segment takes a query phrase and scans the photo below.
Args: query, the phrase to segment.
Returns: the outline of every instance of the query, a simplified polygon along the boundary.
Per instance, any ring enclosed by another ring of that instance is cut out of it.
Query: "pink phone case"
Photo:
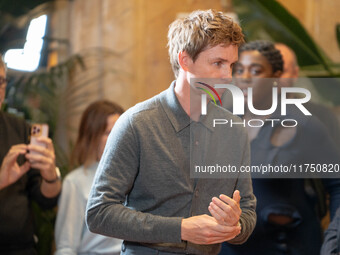
[[[31,128],[31,133],[30,144],[37,145],[41,146],[46,148],[45,144],[37,141],[37,138],[40,137],[48,137],[48,129],[49,129],[47,124],[33,124]],[[36,154],[35,152],[31,152],[29,153]]]

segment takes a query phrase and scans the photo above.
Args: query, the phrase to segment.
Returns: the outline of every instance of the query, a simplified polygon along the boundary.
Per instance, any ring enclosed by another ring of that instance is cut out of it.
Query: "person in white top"
[[[71,158],[71,165],[81,165],[68,174],[63,183],[61,195],[59,199],[58,210],[55,228],[56,250],[55,255],[82,254],[119,255],[121,248],[121,240],[92,233],[88,230],[85,221],[85,210],[89,194],[98,163],[104,150],[107,138],[116,121],[123,112],[123,109],[118,105],[110,101],[102,100],[93,103],[87,107],[82,116],[78,136]]]

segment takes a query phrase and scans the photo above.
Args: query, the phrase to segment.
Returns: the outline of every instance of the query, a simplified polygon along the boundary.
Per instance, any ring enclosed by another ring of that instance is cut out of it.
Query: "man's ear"
[[[191,58],[187,53],[188,52],[182,51],[184,52],[179,52],[178,55],[178,62],[182,70],[183,69],[184,71],[188,71],[189,69],[190,64],[192,64],[192,62],[193,62]]]

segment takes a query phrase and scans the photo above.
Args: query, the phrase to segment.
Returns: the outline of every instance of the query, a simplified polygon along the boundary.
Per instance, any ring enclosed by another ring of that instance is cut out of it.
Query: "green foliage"
[[[336,33],[337,41],[339,49],[340,49],[340,24],[337,24],[336,27]]]

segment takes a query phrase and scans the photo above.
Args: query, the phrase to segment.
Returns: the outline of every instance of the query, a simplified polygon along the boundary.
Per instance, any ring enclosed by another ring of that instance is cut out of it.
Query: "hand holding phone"
[[[30,143],[28,146],[29,153],[25,155],[26,159],[29,161],[31,168],[34,168],[40,171],[40,174],[43,180],[41,187],[41,191],[44,196],[49,197],[55,197],[59,193],[61,188],[60,178],[60,172],[55,163],[55,154],[53,145],[52,141],[48,136],[48,124],[33,124],[31,128],[31,134]]]

